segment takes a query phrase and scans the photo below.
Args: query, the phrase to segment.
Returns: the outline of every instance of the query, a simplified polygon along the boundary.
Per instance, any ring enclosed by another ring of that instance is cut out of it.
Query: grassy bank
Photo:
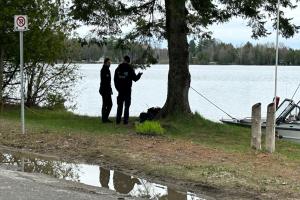
[[[32,129],[33,128],[40,131],[50,131],[54,133],[66,133],[70,134],[75,133],[98,134],[112,134],[120,132],[127,131],[127,128],[120,126],[115,126],[115,124],[103,124],[100,117],[93,117],[74,115],[73,113],[62,110],[52,110],[40,108],[25,108],[25,118],[28,129]],[[20,109],[14,106],[4,107],[4,112],[0,113],[0,118],[8,119],[14,121],[20,120]]]
[[[204,118],[197,113],[189,118],[172,118],[167,120],[163,120],[162,124],[166,126],[168,131],[169,136],[177,138],[187,139],[199,144],[214,148],[218,148],[227,152],[248,153],[254,152],[250,147],[251,130],[248,128],[241,127],[213,122]],[[273,155],[279,156],[283,156],[289,159],[294,160],[300,160],[300,144],[294,143],[289,141],[281,140],[276,140],[276,153]],[[262,139],[262,152],[266,151],[265,150],[264,141],[265,139],[263,134]]]
[[[255,194],[263,199],[282,199],[300,197],[300,172],[299,168],[300,162],[300,145],[282,140],[276,140],[276,153],[270,154],[263,151],[255,151],[250,148],[250,129],[225,125],[209,121],[197,114],[187,117],[179,117],[166,119],[159,121],[165,130],[164,136],[154,137],[137,135],[133,124],[137,119],[131,117],[129,126],[110,124],[103,124],[98,117],[79,116],[63,111],[54,111],[36,108],[26,110],[26,125],[28,134],[24,136],[20,135],[19,120],[19,108],[11,107],[6,107],[0,115],[0,144],[8,146],[30,149],[39,153],[51,154],[68,159],[78,159],[96,164],[101,163],[101,159],[106,158],[112,163],[130,169],[136,169],[144,174],[167,180],[172,180],[185,185],[192,183],[191,187],[195,188],[199,187],[202,192],[203,186],[211,188],[217,188],[231,192],[228,193],[252,193],[245,199],[251,199],[251,195]]]
[[[208,146],[208,147],[219,148],[225,151],[232,152],[245,152],[249,151],[250,135],[250,129],[226,125],[219,123],[212,122],[203,118],[198,114],[188,117],[177,117],[161,120],[162,127],[165,127],[166,132],[165,136],[172,138],[191,140],[195,143]],[[27,129],[36,129],[32,132],[43,132],[43,131],[62,134],[66,133],[70,134],[83,133],[88,135],[90,134],[94,135],[113,134],[123,134],[135,132],[133,123],[139,119],[133,118],[130,119],[131,125],[127,126],[122,125],[118,126],[114,123],[108,124],[102,124],[100,117],[93,117],[74,115],[73,113],[62,110],[52,110],[37,108],[26,108],[25,116],[26,120]],[[6,107],[0,115],[1,118],[8,119],[15,121],[20,120],[20,112],[18,107]],[[295,155],[290,155],[289,152],[285,152],[288,157],[292,157]]]

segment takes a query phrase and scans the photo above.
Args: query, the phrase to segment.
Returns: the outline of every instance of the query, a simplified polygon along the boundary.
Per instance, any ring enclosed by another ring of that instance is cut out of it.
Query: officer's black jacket
[[[111,81],[111,74],[109,68],[109,66],[103,65],[102,70],[101,68],[100,79],[101,79],[99,92],[100,92],[101,95],[110,95],[112,94]]]
[[[122,93],[126,93],[131,91],[132,83],[132,81],[136,81],[140,79],[141,75],[141,74],[136,75],[133,68],[127,63],[121,63],[117,68],[115,71],[114,78],[114,80],[115,86],[118,92]]]

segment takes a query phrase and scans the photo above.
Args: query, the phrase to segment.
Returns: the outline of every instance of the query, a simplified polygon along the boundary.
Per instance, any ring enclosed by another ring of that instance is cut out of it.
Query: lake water
[[[248,117],[251,115],[251,106],[258,102],[262,102],[262,115],[265,116],[267,105],[272,101],[274,94],[274,66],[241,66],[231,65],[227,66],[215,65],[190,65],[191,78],[191,86],[214,103],[235,118]],[[132,89],[132,103],[130,109],[130,116],[138,116],[140,112],[145,111],[150,107],[157,106],[162,107],[167,97],[167,89],[168,65],[155,65],[145,70],[136,70],[136,72],[142,71],[144,73],[142,77],[138,82],[134,82]],[[101,97],[98,92],[100,81],[100,64],[81,64],[79,69],[84,78],[76,85],[76,96],[73,102],[77,103],[77,107],[74,112],[81,115],[96,116],[100,116],[102,102]],[[291,98],[293,94],[300,82],[300,66],[278,66],[278,95],[282,100],[285,98]],[[197,112],[206,118],[216,121],[222,118],[228,118],[228,116],[208,102],[191,89],[189,95],[189,100],[192,111]],[[110,116],[115,117],[117,108],[116,97],[117,93],[112,80],[113,94],[113,107]],[[112,78],[117,65],[112,64],[111,68]],[[294,97],[297,102],[300,98],[300,91]]]

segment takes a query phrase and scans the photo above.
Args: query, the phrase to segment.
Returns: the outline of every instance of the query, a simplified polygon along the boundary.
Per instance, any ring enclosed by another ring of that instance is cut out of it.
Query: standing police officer
[[[102,98],[102,122],[105,123],[112,122],[112,121],[108,119],[112,106],[112,101],[111,94],[112,96],[111,79],[111,73],[109,69],[111,62],[109,58],[105,58],[103,66],[101,70],[101,79],[99,93],[101,94]]]
[[[124,59],[123,63],[120,64],[115,71],[114,78],[114,80],[115,86],[118,92],[117,103],[118,104],[117,111],[116,123],[120,125],[123,109],[123,105],[125,102],[124,118],[123,120],[124,124],[128,124],[129,114],[129,109],[131,102],[131,93],[132,81],[138,81],[143,73],[138,73],[137,76],[133,69],[130,65],[130,60],[129,56],[125,56]]]

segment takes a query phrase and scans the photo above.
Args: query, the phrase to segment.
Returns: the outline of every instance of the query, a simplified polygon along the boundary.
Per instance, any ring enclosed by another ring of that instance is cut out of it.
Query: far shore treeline
[[[275,65],[275,44],[271,43],[261,44],[253,44],[249,42],[239,46],[234,46],[216,39],[207,39],[199,41],[191,40],[189,43],[189,63],[203,65],[211,64],[228,65]],[[113,63],[117,63],[121,61],[122,56],[125,52],[129,54],[134,58],[140,58],[142,50],[146,47],[146,45],[138,44],[131,45],[131,48],[125,50],[118,47],[118,41],[113,38],[108,39],[105,44],[100,44],[96,38],[88,39],[83,43],[81,39],[68,39],[68,46],[70,54],[70,58],[73,62],[80,63],[94,63],[103,61],[104,56],[112,59]],[[293,49],[285,46],[284,44],[280,44],[279,49],[279,65],[300,65],[300,50]],[[168,64],[168,48],[161,48],[151,47],[152,56],[156,59],[159,64]]]

